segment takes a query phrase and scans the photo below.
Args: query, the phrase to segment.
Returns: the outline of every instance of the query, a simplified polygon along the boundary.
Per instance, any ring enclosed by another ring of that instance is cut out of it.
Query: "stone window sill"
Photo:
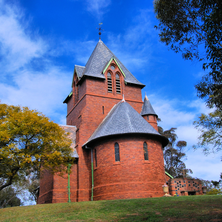
[[[116,161],[118,162],[114,162],[114,165],[120,165],[121,164],[120,161]]]
[[[150,161],[148,160],[144,160],[144,164],[150,164]]]

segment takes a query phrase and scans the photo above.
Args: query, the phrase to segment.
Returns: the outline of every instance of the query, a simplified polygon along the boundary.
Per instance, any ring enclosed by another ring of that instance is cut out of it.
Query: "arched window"
[[[119,144],[117,143],[115,143],[115,161],[120,161],[119,148]]]
[[[147,144],[145,141],[143,145],[144,153],[144,160],[148,160],[148,151]]]
[[[120,82],[120,78],[118,74],[116,74],[116,93],[121,94],[121,89]]]
[[[108,91],[108,92],[112,92],[112,77],[110,72],[108,72],[107,77]]]

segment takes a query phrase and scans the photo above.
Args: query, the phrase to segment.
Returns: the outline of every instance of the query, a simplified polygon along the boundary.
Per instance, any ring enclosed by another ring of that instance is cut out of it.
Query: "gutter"
[[[91,201],[93,201],[93,195],[94,181],[94,176],[93,163],[93,149],[91,149],[91,166],[92,178],[92,182],[91,195]]]
[[[68,191],[68,203],[71,203],[71,197],[70,199],[71,194],[70,189],[70,170],[72,165],[69,163],[67,167],[68,175],[68,187],[67,185]]]

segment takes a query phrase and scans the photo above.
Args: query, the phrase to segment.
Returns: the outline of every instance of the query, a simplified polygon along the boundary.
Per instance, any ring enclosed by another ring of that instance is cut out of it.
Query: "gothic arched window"
[[[119,148],[119,144],[117,143],[115,143],[115,161],[120,161]]]
[[[108,92],[112,92],[112,76],[110,72],[108,72],[107,75],[107,80]]]
[[[120,82],[120,78],[118,74],[116,74],[116,93],[121,94],[121,89]]]
[[[148,151],[147,144],[145,141],[143,145],[144,153],[144,160],[148,160]]]

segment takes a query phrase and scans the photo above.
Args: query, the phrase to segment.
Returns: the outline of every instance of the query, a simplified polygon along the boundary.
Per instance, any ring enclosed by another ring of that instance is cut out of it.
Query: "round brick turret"
[[[123,199],[132,198],[136,198],[159,197],[164,195],[162,186],[165,182],[165,175],[162,145],[159,141],[152,139],[147,136],[129,135],[109,139],[103,139],[93,146],[94,172],[94,200]],[[115,161],[115,143],[118,143],[119,147],[119,153],[120,161]],[[148,160],[145,160],[144,153],[144,141],[147,145],[148,149]]]
[[[147,96],[145,96],[144,103],[143,105],[141,114],[146,121],[157,131],[158,131],[158,127],[157,122],[158,115],[155,112]]]

